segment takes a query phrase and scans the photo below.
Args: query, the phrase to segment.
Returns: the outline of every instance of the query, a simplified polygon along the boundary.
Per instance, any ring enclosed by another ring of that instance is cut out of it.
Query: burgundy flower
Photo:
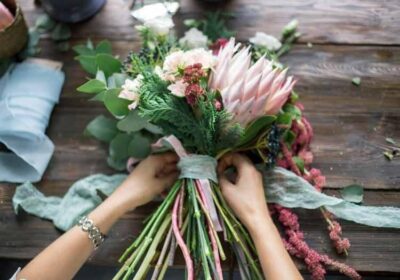
[[[198,97],[202,95],[204,92],[204,90],[197,84],[189,84],[186,89],[185,94],[187,102],[192,106],[193,106],[197,103]]]
[[[195,64],[187,66],[184,70],[183,73],[183,79],[185,83],[191,84],[198,83],[201,78],[206,77],[206,74],[201,63],[195,63]]]
[[[229,41],[227,38],[219,38],[209,47],[212,51],[214,55],[217,55],[219,52]]]

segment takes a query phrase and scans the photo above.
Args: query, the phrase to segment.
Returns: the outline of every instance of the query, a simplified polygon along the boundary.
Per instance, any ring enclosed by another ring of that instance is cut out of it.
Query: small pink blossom
[[[124,99],[132,101],[134,101],[127,107],[131,110],[135,109],[137,106],[140,98],[139,94],[139,90],[142,83],[143,77],[143,76],[139,74],[134,80],[127,79],[122,87],[122,91],[120,92],[118,97]]]
[[[174,95],[180,97],[184,97],[185,95],[186,88],[188,87],[187,82],[186,84],[183,80],[179,80],[169,85],[168,88],[171,92]]]

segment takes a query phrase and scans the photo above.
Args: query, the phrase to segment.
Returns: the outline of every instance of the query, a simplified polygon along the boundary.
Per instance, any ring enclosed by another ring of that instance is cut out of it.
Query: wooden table
[[[327,192],[333,194],[342,187],[357,182],[365,187],[365,204],[400,206],[400,160],[389,161],[384,158],[382,147],[387,136],[400,141],[400,2],[396,0],[379,1],[373,0],[344,0],[340,1],[312,0],[284,0],[276,1],[254,0],[234,0],[223,6],[225,10],[235,12],[237,16],[231,23],[240,39],[246,39],[259,30],[279,37],[281,28],[293,18],[297,18],[302,36],[289,54],[283,58],[299,81],[296,87],[306,108],[305,114],[310,119],[315,130],[315,138],[313,146],[316,167],[320,168],[327,177]],[[59,104],[54,111],[48,133],[56,146],[54,156],[42,181],[37,185],[46,195],[63,195],[72,182],[88,175],[100,172],[110,174],[114,173],[106,164],[106,147],[95,141],[84,137],[82,133],[88,122],[104,110],[99,104],[88,102],[85,96],[77,93],[75,89],[85,80],[85,75],[74,58],[73,52],[59,53],[51,40],[44,38],[40,43],[42,50],[40,57],[63,61],[66,80]],[[400,231],[392,229],[379,229],[343,222],[344,236],[351,240],[350,256],[344,261],[358,270],[364,275],[374,275],[400,277]],[[11,200],[16,185],[2,183],[0,187],[0,258],[15,259],[30,259],[61,234],[50,223],[28,215],[16,217],[12,210]],[[83,42],[90,36],[95,42],[105,38],[111,40],[115,52],[124,58],[131,49],[138,50],[140,46],[139,38],[134,28],[135,23],[122,0],[110,0],[98,15],[89,21],[72,27],[73,33],[71,45]],[[115,265],[118,256],[140,230],[142,219],[157,205],[151,204],[126,215],[113,229],[109,239],[89,262],[93,264]],[[335,256],[327,236],[326,225],[318,211],[298,211],[307,241],[319,251]],[[182,19],[199,17],[215,7],[192,0],[182,0],[181,13],[176,18],[178,29],[182,30]],[[20,0],[27,21],[32,25],[43,10],[34,6],[31,0]],[[359,87],[352,85],[351,80],[357,76],[363,79]]]

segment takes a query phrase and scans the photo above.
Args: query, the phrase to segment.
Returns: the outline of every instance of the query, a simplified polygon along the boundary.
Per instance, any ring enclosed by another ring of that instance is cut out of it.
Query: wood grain
[[[202,17],[205,12],[219,7],[238,15],[231,22],[231,26],[238,31],[238,39],[247,39],[259,30],[278,36],[282,27],[291,19],[297,18],[300,22],[299,29],[303,35],[290,53],[282,59],[298,81],[296,88],[300,94],[305,108],[305,115],[310,119],[315,131],[313,147],[316,165],[328,178],[328,193],[337,194],[336,189],[352,183],[362,184],[366,188],[365,203],[371,205],[385,205],[400,206],[400,159],[389,162],[382,155],[386,136],[400,140],[400,22],[400,1],[349,0],[337,1],[315,0],[285,0],[281,1],[245,0],[234,0],[222,5],[204,5],[201,1],[183,0],[181,12],[176,18],[178,34],[182,34],[182,19]],[[37,186],[47,195],[63,195],[74,180],[99,172],[109,174],[115,173],[106,164],[107,147],[94,140],[83,137],[82,133],[87,123],[97,115],[106,112],[100,104],[88,102],[86,95],[76,93],[75,88],[85,81],[85,75],[75,60],[72,51],[65,53],[58,52],[53,42],[44,35],[40,44],[42,53],[38,56],[63,61],[66,80],[59,104],[55,109],[47,133],[56,145],[56,150],[43,179]],[[12,210],[11,200],[16,185],[0,183],[0,263],[2,258],[30,259],[61,234],[50,223],[26,214],[15,216]],[[343,221],[344,235],[353,242],[349,257],[345,261],[359,270],[365,275],[375,275],[377,279],[383,279],[384,275],[400,276],[400,231],[392,229],[376,229]],[[120,0],[110,0],[97,16],[86,22],[72,26],[71,45],[83,42],[89,37],[96,41],[111,39],[116,54],[125,57],[130,50],[139,50],[140,42],[134,28],[135,22],[127,11],[128,2]],[[126,215],[115,227],[105,245],[95,255],[89,263],[114,266],[119,255],[140,230],[142,226],[141,221],[158,205],[154,203]],[[326,226],[318,211],[298,211],[307,241],[319,251],[335,256],[326,233]],[[34,6],[32,0],[19,0],[26,17],[31,25],[43,11]],[[360,88],[351,84],[352,77],[362,77]],[[311,49],[306,46],[307,41],[315,44]]]
[[[309,42],[316,43],[366,44],[383,45],[399,45],[400,41],[398,34],[400,23],[400,2],[396,0],[377,1],[371,0],[347,0],[337,1],[315,0],[275,0],[271,1],[251,0],[241,0],[227,1],[222,5],[205,4],[201,1],[182,0],[180,14],[175,18],[181,34],[182,30],[181,19],[202,17],[205,13],[220,8],[228,12],[233,12],[237,17],[231,21],[231,28],[237,31],[237,37],[243,39],[251,36],[259,30],[279,37],[282,29],[291,19],[298,19],[300,23],[299,30],[303,35],[298,42],[305,43]],[[73,37],[78,38],[111,38],[121,40],[128,40],[137,38],[137,34],[134,29],[135,22],[130,16],[128,12],[129,1],[115,0],[108,2],[98,15],[91,20],[79,25],[75,25],[73,29]],[[31,0],[20,0],[21,5],[29,23],[33,23],[42,11],[35,8]]]

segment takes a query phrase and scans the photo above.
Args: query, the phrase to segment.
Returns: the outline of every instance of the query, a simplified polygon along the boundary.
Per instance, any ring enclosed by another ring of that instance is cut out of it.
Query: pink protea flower
[[[228,44],[229,40],[226,38],[218,38],[213,44],[209,46],[209,49],[211,49],[214,55],[218,55],[218,54],[222,48],[223,48]]]
[[[256,63],[251,64],[251,58],[250,47],[239,49],[241,44],[235,44],[235,40],[231,39],[228,43],[219,53],[217,57],[217,63],[211,76],[209,84],[210,88],[220,91],[223,99],[224,106],[229,112],[233,114],[236,121],[245,126],[254,119],[266,114],[272,115],[277,114],[287,100],[295,83],[292,76],[286,79],[287,69],[281,70],[273,67],[273,63],[264,57],[260,58]]]

